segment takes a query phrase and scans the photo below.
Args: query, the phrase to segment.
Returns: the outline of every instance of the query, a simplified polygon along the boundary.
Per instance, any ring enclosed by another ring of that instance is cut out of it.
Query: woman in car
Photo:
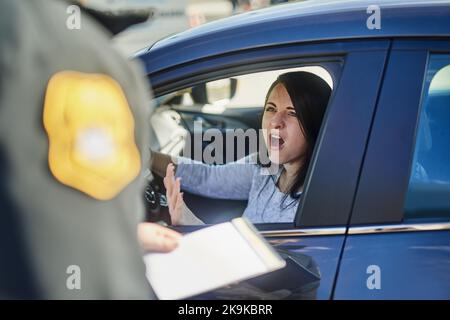
[[[262,165],[258,154],[252,154],[238,161],[222,165],[208,165],[183,157],[175,158],[176,169],[169,156],[153,152],[152,170],[161,174],[165,171],[166,176],[164,180],[171,218],[173,225],[194,225],[203,223],[184,205],[182,189],[191,193],[219,199],[249,200],[243,215],[254,223],[293,222],[300,200],[307,171],[331,91],[329,85],[317,75],[307,72],[292,72],[280,75],[270,88],[266,96],[262,121],[262,127],[270,161],[269,165]],[[268,167],[276,169],[270,171]]]

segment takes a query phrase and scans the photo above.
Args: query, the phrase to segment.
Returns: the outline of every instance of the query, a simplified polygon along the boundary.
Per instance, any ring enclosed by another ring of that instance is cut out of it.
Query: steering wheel
[[[144,196],[147,204],[147,208],[149,212],[153,213],[157,213],[159,212],[161,207],[160,200],[160,196],[154,189],[151,184],[150,182],[146,187],[145,189]]]
[[[168,224],[171,224],[170,215],[168,209],[167,200],[165,194],[166,191],[163,184],[163,179],[159,177],[154,173],[152,177],[149,181],[144,191],[144,200],[146,211],[146,221],[151,222],[158,222],[163,221]]]

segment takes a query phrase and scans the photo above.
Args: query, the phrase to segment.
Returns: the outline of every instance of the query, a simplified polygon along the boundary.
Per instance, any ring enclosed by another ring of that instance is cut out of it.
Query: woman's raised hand
[[[172,225],[176,225],[179,224],[181,218],[183,213],[183,208],[184,202],[183,197],[183,193],[180,192],[180,187],[181,183],[180,178],[175,179],[174,167],[175,166],[171,163],[167,165],[166,171],[166,175],[163,181],[166,189],[166,194],[169,210],[170,215],[171,217]]]

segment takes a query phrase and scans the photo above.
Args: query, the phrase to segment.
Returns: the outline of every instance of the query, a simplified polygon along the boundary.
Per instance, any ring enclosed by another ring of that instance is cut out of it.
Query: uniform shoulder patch
[[[85,193],[98,200],[108,200],[113,198],[139,174],[141,164],[140,155],[135,142],[134,129],[134,119],[123,90],[116,80],[107,75],[83,73],[72,71],[62,71],[53,75],[48,82],[45,97],[43,115],[43,123],[49,139],[49,147],[48,160],[50,171],[57,180],[63,184]]]

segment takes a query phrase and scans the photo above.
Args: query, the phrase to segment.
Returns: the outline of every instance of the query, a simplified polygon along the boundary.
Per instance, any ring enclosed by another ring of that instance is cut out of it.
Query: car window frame
[[[305,189],[302,201],[293,224],[272,224],[264,229],[274,230],[298,228],[345,227],[348,223],[360,168],[376,101],[390,42],[387,38],[375,40],[327,41],[318,43],[282,45],[241,51],[231,54],[216,56],[184,65],[177,66],[148,75],[155,97],[198,84],[202,82],[216,80],[221,78],[262,71],[312,65],[334,61],[343,61],[340,78],[336,80],[333,76],[334,88],[322,126],[319,140],[307,176],[308,185]],[[358,115],[364,114],[364,121],[358,121],[355,106],[351,108],[347,107],[355,98],[361,111]],[[344,168],[336,171],[334,165],[330,175],[330,159],[343,164]],[[349,119],[356,124],[353,130],[347,131],[345,124]],[[336,143],[342,145],[347,152],[336,152]],[[359,84],[363,90],[351,90],[355,84]],[[324,201],[323,194],[327,194],[328,198]],[[342,83],[342,78],[345,74],[345,83]],[[354,72],[360,76],[355,79]]]
[[[383,86],[377,107],[365,157],[351,218],[350,225],[356,227],[364,225],[397,226],[396,230],[404,224],[418,222],[409,219],[405,220],[404,204],[408,188],[413,161],[420,117],[421,106],[425,95],[424,91],[426,73],[430,55],[435,54],[450,54],[450,44],[448,39],[397,39],[393,41]],[[420,219],[420,222],[428,222],[432,224],[436,222],[434,217]],[[391,108],[392,100],[397,102],[394,114]],[[398,70],[404,70],[407,74],[400,74]],[[395,156],[387,157],[394,152]],[[414,91],[418,86],[420,91]]]

